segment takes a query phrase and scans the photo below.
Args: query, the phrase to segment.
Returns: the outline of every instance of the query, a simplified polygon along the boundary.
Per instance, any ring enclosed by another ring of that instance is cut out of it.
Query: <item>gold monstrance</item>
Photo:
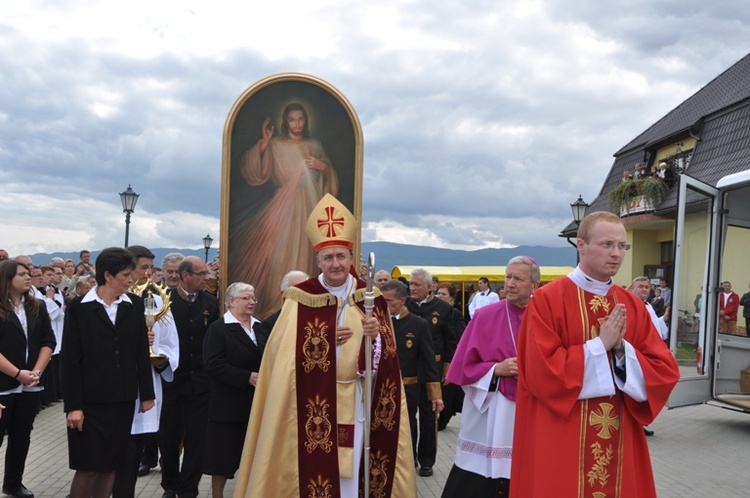
[[[155,323],[165,317],[171,306],[171,299],[164,284],[155,284],[152,279],[150,273],[147,280],[142,286],[134,286],[134,293],[140,296],[145,291],[147,294],[144,300],[144,310],[145,320],[147,325],[149,338],[151,338],[152,328]],[[154,353],[152,345],[149,346],[150,357],[153,359],[164,359],[167,355]],[[156,302],[152,294],[154,289],[160,296],[162,303],[161,309],[157,309]]]

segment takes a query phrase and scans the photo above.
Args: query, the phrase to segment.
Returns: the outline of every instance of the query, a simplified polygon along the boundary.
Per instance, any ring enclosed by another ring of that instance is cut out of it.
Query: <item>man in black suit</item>
[[[411,278],[409,286],[411,298],[407,300],[406,306],[410,312],[426,320],[429,324],[434,349],[436,365],[443,379],[457,346],[458,341],[452,317],[452,306],[430,293],[432,280],[430,273],[423,269],[415,269],[411,274]],[[418,460],[420,465],[419,474],[424,477],[433,475],[433,466],[436,460],[437,444],[437,433],[436,414],[433,410],[433,405],[427,396],[428,390],[426,386],[420,386]]]
[[[164,401],[162,409],[158,438],[162,459],[162,486],[164,490],[163,498],[197,498],[202,471],[208,415],[210,380],[204,369],[203,358],[203,343],[208,326],[220,317],[217,298],[204,291],[208,274],[205,262],[198,257],[188,256],[179,265],[180,285],[171,292],[171,311],[174,317],[179,337],[179,368],[175,371],[173,383],[163,382]],[[180,446],[182,442],[184,449],[182,465],[180,470]]]
[[[441,375],[436,365],[429,325],[425,320],[409,312],[405,306],[408,292],[405,286],[399,280],[391,280],[380,285],[380,289],[387,303],[393,322],[399,360],[406,397],[415,462],[417,458],[417,411],[419,403],[421,385],[427,389],[426,394],[432,405],[432,409],[436,414],[441,412],[444,406],[442,398],[441,383]]]

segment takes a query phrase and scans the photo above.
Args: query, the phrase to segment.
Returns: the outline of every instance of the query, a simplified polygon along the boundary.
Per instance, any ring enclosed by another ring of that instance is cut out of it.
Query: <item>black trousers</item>
[[[162,457],[162,489],[175,491],[180,498],[196,498],[198,494],[198,487],[202,474],[208,418],[209,393],[182,395],[176,395],[165,388],[158,437],[159,447]],[[184,450],[182,466],[180,470],[180,446],[181,442]]]
[[[464,391],[460,386],[449,383],[449,384],[442,386],[442,392],[444,404],[445,405],[443,411],[439,414],[438,425],[438,429],[441,430],[447,427],[450,420],[456,413],[461,411],[464,397]]]
[[[417,462],[417,444],[418,436],[417,413],[419,402],[420,384],[410,384],[408,385],[404,385],[408,416],[410,428],[415,462]]]
[[[152,468],[156,467],[158,464],[158,456],[159,452],[158,449],[157,434],[145,434],[145,442],[141,458],[141,464],[146,465]]]
[[[126,456],[116,468],[115,480],[113,490],[112,498],[134,498],[137,478],[137,472],[140,465],[140,457],[143,451],[144,446],[149,437],[154,437],[153,433],[141,434],[131,435],[128,444],[128,450]]]
[[[454,464],[450,472],[442,493],[441,498],[463,498],[469,496],[473,498],[507,498],[509,495],[509,479],[503,478],[489,478],[461,469]]]
[[[21,486],[30,444],[30,434],[33,429],[33,422],[39,410],[40,398],[40,392],[23,392],[0,396],[0,402],[6,407],[0,418],[0,445],[1,447],[6,433],[8,437],[8,442],[5,457],[5,469],[3,481],[3,488],[12,490]]]
[[[425,384],[420,384],[419,403],[419,437],[417,451],[417,455],[420,466],[432,467],[435,463],[437,448],[437,420],[434,412],[432,409],[432,403],[427,397],[427,390]]]

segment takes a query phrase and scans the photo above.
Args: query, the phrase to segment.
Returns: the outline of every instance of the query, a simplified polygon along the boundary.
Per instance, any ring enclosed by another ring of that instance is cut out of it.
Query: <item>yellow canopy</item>
[[[460,267],[452,266],[404,266],[401,265],[393,267],[391,274],[392,278],[397,278],[403,276],[408,280],[412,271],[418,268],[422,268],[427,271],[434,277],[438,277],[440,282],[463,283],[467,282],[474,283],[481,277],[485,277],[492,283],[504,282],[505,276],[505,266],[464,266]],[[572,272],[575,268],[567,266],[541,266],[541,283],[548,283],[563,277]]]

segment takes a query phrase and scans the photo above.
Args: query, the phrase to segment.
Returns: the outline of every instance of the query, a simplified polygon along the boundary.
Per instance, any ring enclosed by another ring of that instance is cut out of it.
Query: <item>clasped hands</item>
[[[40,381],[40,376],[34,371],[22,369],[20,370],[16,379],[20,383],[26,387],[30,388],[38,385]]]
[[[622,351],[623,347],[623,341],[627,327],[626,312],[625,304],[617,304],[599,330],[599,337],[607,351],[615,350],[618,358],[621,358],[624,353]]]

